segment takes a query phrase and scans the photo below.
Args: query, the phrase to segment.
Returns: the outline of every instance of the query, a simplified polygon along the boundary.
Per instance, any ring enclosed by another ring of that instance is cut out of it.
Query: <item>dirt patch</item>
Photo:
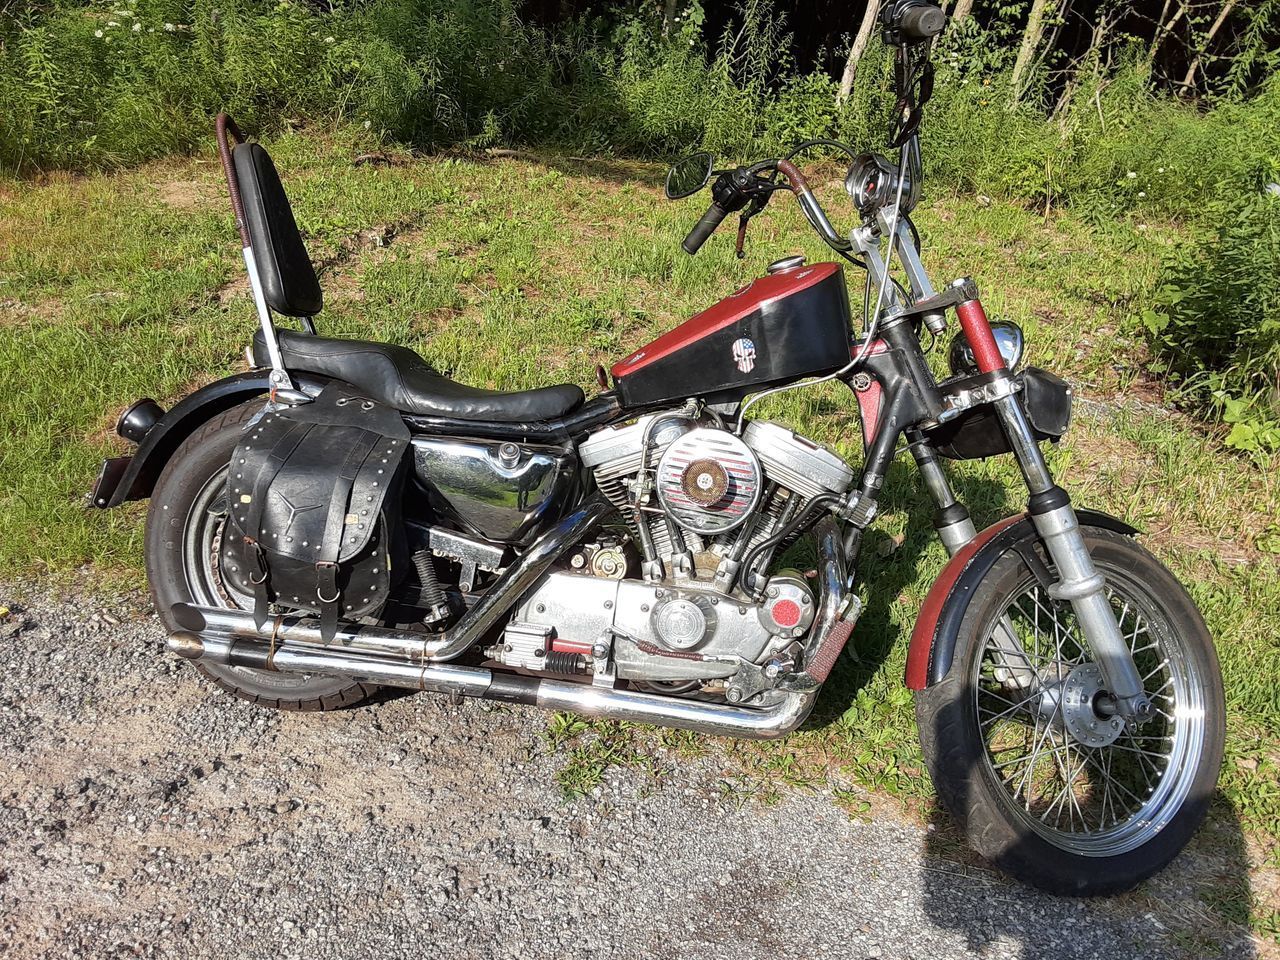
[[[0,327],[24,327],[38,321],[56,322],[63,316],[64,304],[58,298],[50,298],[33,305],[17,299],[0,298]]]
[[[402,239],[408,239],[418,232],[438,205],[433,205],[408,217],[360,230],[339,240],[326,255],[315,258],[315,266],[318,274],[323,276],[351,261],[364,251],[383,249]]]
[[[161,201],[169,207],[180,210],[197,210],[210,205],[214,200],[213,190],[207,182],[192,180],[177,180],[160,183],[157,187],[157,193]]]
[[[215,290],[212,297],[213,301],[221,307],[225,307],[238,300],[251,298],[251,290],[247,274],[242,269],[234,279],[224,284]]]

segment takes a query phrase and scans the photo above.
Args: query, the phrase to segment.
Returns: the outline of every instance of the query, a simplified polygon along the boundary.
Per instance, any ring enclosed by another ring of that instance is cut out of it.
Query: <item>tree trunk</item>
[[[1189,4],[1187,0],[1181,3],[1173,14],[1166,22],[1165,18],[1170,6],[1170,0],[1165,0],[1160,19],[1157,23],[1155,32],[1147,53],[1146,63],[1149,75],[1153,70],[1158,52],[1164,41],[1172,32],[1178,22],[1185,15]]]
[[[677,0],[664,0],[663,20],[662,29],[662,36],[666,37],[670,35],[676,13],[676,4]]]
[[[850,50],[842,76],[836,103],[844,103],[850,95],[856,74],[858,64],[865,52],[875,26],[880,5],[878,0],[868,0],[861,23]]]
[[[953,27],[963,20],[970,16],[974,4],[974,0],[958,0],[955,9],[950,19],[949,28]]]
[[[1193,88],[1195,75],[1200,66],[1204,54],[1208,52],[1215,37],[1230,15],[1239,0],[1225,0],[1218,16],[1211,26],[1204,39],[1203,45],[1193,58],[1188,70],[1181,83],[1181,88],[1188,91]]]
[[[1013,89],[1012,104],[1016,105],[1021,98],[1028,71],[1043,35],[1045,15],[1053,0],[1033,0],[1030,13],[1013,71],[1012,85]]]
[[[1107,39],[1111,25],[1108,11],[1104,9],[1097,24],[1093,29],[1089,46],[1078,62],[1075,70],[1066,84],[1052,115],[1054,117],[1062,117],[1064,122],[1073,97],[1078,89],[1085,71],[1091,69],[1098,72],[1101,55],[1101,50]]]

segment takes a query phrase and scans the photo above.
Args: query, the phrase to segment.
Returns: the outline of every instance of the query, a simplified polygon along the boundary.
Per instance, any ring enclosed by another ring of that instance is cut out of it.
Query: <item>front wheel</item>
[[[1183,587],[1158,560],[1129,537],[1087,526],[1082,531],[1156,711],[1152,719],[1135,726],[1108,714],[1101,678],[1069,604],[1053,600],[1019,553],[1011,549],[997,561],[972,596],[960,628],[952,669],[942,681],[916,695],[917,718],[923,751],[937,793],[978,852],[1017,879],[1055,893],[1084,896],[1123,892],[1162,869],[1181,851],[1204,819],[1218,778],[1225,732],[1224,699],[1218,660],[1204,621]]]

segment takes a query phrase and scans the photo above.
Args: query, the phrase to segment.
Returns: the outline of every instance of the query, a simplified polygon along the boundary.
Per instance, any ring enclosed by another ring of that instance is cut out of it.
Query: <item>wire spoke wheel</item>
[[[1105,856],[1123,852],[1148,841],[1182,804],[1204,746],[1204,694],[1192,660],[1186,657],[1177,635],[1159,611],[1159,601],[1146,595],[1140,586],[1112,577],[1108,589],[1111,605],[1157,712],[1150,721],[1136,726],[1099,710],[1105,689],[1069,603],[1053,600],[1040,583],[1030,578],[1011,599],[977,659],[972,688],[989,770],[1005,788],[1009,804],[1032,828],[1058,846],[1083,855]],[[1017,644],[1007,643],[1009,625]]]
[[[1195,605],[1175,578],[1131,537],[1092,528],[1085,535],[1095,564],[1106,580],[1109,602],[1155,711],[1146,722],[1128,721],[1117,713],[1104,678],[1069,602],[1056,601],[1016,548],[999,555],[967,600],[949,675],[916,696],[922,745],[936,789],[977,849],[1013,875],[1055,893],[1096,894],[1127,889],[1170,862],[1190,838],[1206,813],[1220,767],[1225,724],[1221,678],[1212,642]]]
[[[198,493],[193,503],[184,528],[183,559],[184,571],[195,602],[201,605],[252,609],[253,597],[234,591],[222,578],[219,568],[219,556],[228,508],[226,489],[227,469],[223,468],[212,475]]]

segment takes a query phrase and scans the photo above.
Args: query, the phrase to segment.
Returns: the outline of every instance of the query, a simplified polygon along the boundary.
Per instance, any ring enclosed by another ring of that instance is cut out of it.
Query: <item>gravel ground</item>
[[[0,955],[7,958],[210,957],[223,958],[574,957],[750,958],[1171,957],[1186,951],[1244,958],[1259,948],[1245,938],[1191,938],[1204,883],[1223,883],[1220,865],[1178,862],[1151,891],[1112,902],[1079,902],[1045,896],[935,855],[937,832],[887,816],[867,823],[852,819],[824,792],[787,794],[776,804],[743,803],[724,789],[727,760],[717,747],[696,761],[655,750],[654,769],[613,768],[594,795],[566,802],[554,781],[566,758],[548,747],[539,712],[419,694],[329,716],[277,714],[244,704],[205,685],[191,667],[161,653],[162,630],[141,599],[106,605],[87,596],[58,602],[39,592],[0,621]]]

